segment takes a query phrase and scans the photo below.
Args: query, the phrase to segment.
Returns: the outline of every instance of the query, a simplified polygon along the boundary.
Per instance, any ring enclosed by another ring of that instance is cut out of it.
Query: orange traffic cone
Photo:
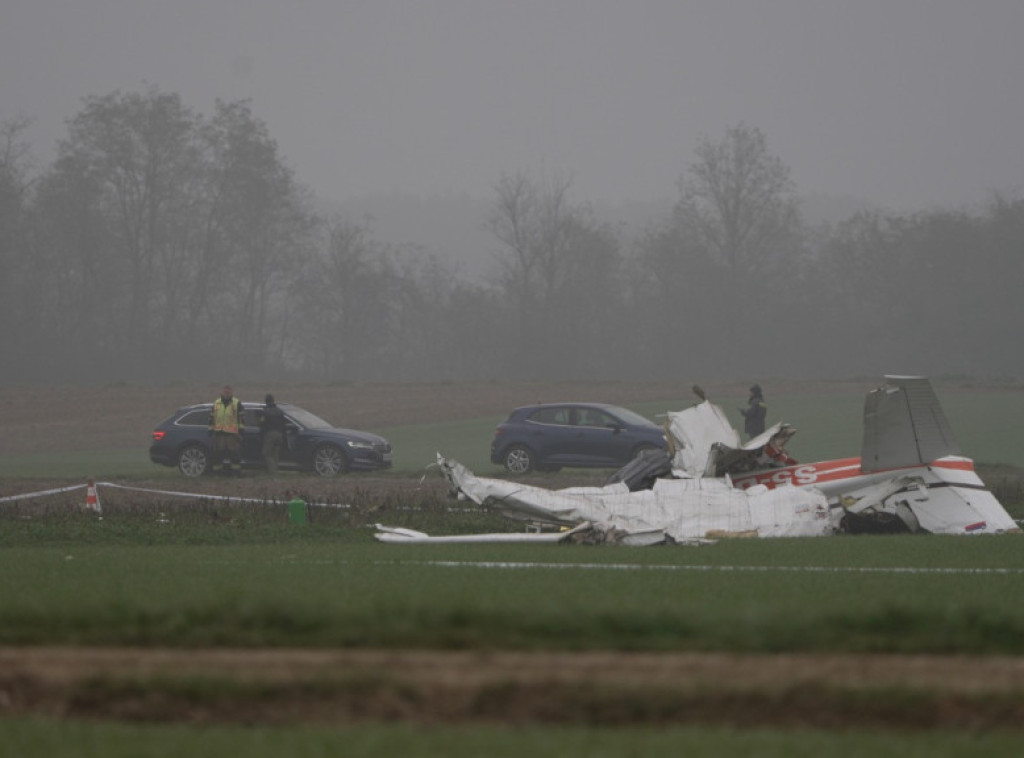
[[[97,513],[101,513],[102,509],[99,500],[96,487],[93,479],[89,479],[87,485],[86,503],[84,507]]]

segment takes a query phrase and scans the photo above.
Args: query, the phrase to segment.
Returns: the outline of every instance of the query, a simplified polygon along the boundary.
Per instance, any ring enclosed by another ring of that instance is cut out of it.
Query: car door
[[[243,427],[242,431],[243,449],[243,460],[253,465],[264,466],[262,454],[262,436],[260,428],[261,415],[264,405],[247,408],[243,414]],[[278,467],[289,468],[298,467],[300,446],[299,437],[301,427],[285,413],[285,432],[281,447],[278,453]]]
[[[281,448],[279,452],[279,465],[285,468],[301,468],[300,461],[302,448],[300,435],[302,428],[285,413],[285,430]]]
[[[245,405],[242,412],[240,433],[242,444],[241,456],[243,464],[251,466],[262,465],[261,437],[259,425],[260,413],[263,406],[253,406]]]
[[[595,408],[578,408],[576,416],[576,430],[573,453],[577,461],[582,465],[595,466],[617,466],[629,458],[630,436],[624,432],[622,423],[603,410]]]
[[[527,420],[524,431],[526,432],[525,443],[536,452],[540,463],[559,464],[567,463],[572,454],[575,432],[572,420],[573,409],[565,406],[549,406],[535,410]]]

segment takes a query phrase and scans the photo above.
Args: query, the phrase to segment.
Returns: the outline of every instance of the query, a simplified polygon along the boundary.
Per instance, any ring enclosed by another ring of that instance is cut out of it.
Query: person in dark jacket
[[[750,387],[750,395],[747,408],[739,409],[745,420],[744,431],[751,439],[765,432],[765,424],[767,409],[762,390],[759,384],[755,384]]]
[[[276,404],[273,394],[267,394],[265,398],[265,406],[260,416],[261,444],[262,456],[268,472],[272,475],[277,474],[280,451],[283,445],[285,430],[285,417],[283,412]]]

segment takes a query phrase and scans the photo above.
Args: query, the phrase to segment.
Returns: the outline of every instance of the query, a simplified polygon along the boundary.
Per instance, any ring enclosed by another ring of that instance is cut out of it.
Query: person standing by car
[[[210,428],[213,456],[211,464],[211,473],[219,463],[223,473],[237,475],[241,469],[241,429],[242,403],[233,396],[233,388],[225,384],[220,395],[214,403],[211,413]]]
[[[274,396],[268,393],[265,398],[265,407],[260,415],[261,445],[262,456],[268,472],[272,475],[276,475],[278,470],[278,461],[284,438],[285,430],[285,417],[283,412],[276,404]]]
[[[762,390],[759,384],[755,384],[750,387],[750,395],[747,408],[739,409],[745,420],[745,431],[751,439],[765,432],[765,423],[767,410]]]

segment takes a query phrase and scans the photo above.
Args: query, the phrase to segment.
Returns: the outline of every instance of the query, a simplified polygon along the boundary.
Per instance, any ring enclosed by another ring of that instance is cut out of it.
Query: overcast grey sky
[[[573,177],[576,200],[603,202],[643,201],[676,196],[676,185],[701,137],[718,138],[740,122],[762,129],[771,150],[788,165],[801,193],[851,196],[902,209],[982,203],[991,191],[1024,190],[1024,0],[258,0],[4,0],[0,28],[0,121],[24,114],[36,120],[29,133],[37,158],[46,163],[85,96],[157,86],[203,114],[211,115],[215,99],[251,99],[254,114],[265,121],[299,180],[330,201],[396,190],[415,194],[458,193],[489,197],[502,171]]]

